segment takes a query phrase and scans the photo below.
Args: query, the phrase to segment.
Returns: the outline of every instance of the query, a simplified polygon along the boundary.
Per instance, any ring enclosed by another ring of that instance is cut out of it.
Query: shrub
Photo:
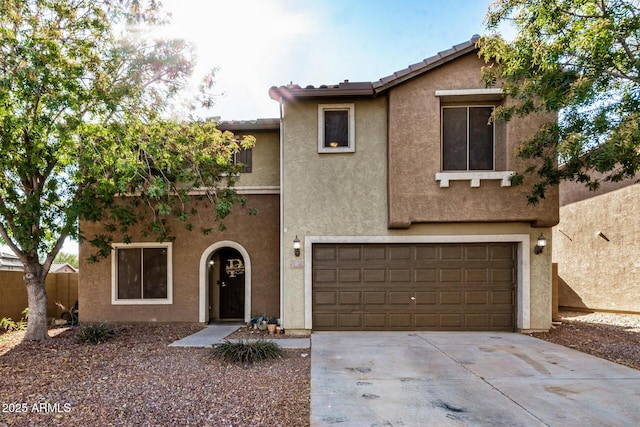
[[[116,335],[115,331],[109,323],[105,322],[100,324],[94,324],[86,325],[82,327],[76,340],[80,343],[84,343],[97,344],[105,341],[112,338]]]
[[[257,340],[241,340],[236,342],[232,342],[227,340],[220,344],[214,345],[214,354],[224,360],[233,362],[244,363],[252,363],[270,359],[281,358],[284,354],[283,349],[277,344],[271,341],[261,339]]]
[[[29,309],[27,306],[21,313],[23,317],[19,321],[15,321],[10,318],[4,318],[0,319],[0,328],[4,329],[7,332],[22,330],[26,329],[28,322],[28,315]]]

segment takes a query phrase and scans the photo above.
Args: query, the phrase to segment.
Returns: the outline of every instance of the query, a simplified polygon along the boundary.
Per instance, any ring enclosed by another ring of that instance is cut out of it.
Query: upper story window
[[[318,107],[318,153],[330,153],[351,152],[355,152],[355,108],[354,104],[320,104]]]
[[[247,149],[242,149],[235,154],[234,153],[233,163],[234,165],[241,164],[244,166],[242,173],[252,173],[252,148]]]
[[[442,171],[491,171],[495,169],[494,159],[495,155],[495,134],[493,122],[488,123],[493,111],[493,106],[444,106],[442,110]]]
[[[114,249],[112,255],[112,304],[172,304],[172,292],[171,243],[142,243],[140,244],[114,244]]]

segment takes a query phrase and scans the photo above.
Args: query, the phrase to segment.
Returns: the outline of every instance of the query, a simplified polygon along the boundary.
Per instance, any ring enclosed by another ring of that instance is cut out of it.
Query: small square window
[[[112,304],[172,304],[172,296],[171,243],[162,244],[146,243],[144,244],[115,244],[112,257]]]
[[[318,153],[330,153],[355,152],[355,135],[354,104],[320,104],[318,107]]]

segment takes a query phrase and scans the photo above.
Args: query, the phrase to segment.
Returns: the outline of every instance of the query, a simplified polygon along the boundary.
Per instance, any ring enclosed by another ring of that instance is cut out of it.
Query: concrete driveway
[[[449,425],[568,426],[640,426],[640,371],[518,333],[474,333],[338,332],[312,333],[311,404],[311,426],[445,426]]]

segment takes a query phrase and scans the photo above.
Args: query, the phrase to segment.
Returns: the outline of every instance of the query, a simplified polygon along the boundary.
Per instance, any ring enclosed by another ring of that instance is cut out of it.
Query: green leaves
[[[109,255],[114,235],[119,234],[118,240],[131,241],[132,228],[161,240],[173,238],[172,219],[177,217],[187,229],[192,229],[189,219],[200,211],[211,212],[212,220],[223,220],[241,200],[232,190],[239,167],[232,162],[239,149],[252,146],[255,140],[252,136],[239,141],[231,133],[218,131],[214,121],[183,121],[166,119],[170,103],[183,87],[194,66],[194,48],[182,40],[159,40],[150,36],[149,29],[166,21],[155,0],[118,1],[100,0],[5,0],[0,3],[0,167],[0,237],[19,254],[35,259],[52,261],[66,236],[77,237],[79,220],[99,222],[104,229],[95,236],[80,236],[96,246],[96,258]],[[190,202],[193,193],[205,196],[199,206]]]
[[[492,65],[484,68],[483,79],[488,86],[500,86],[513,102],[496,110],[497,118],[505,120],[538,112],[560,112],[557,129],[541,129],[533,139],[524,143],[518,154],[524,158],[544,160],[536,170],[538,182],[530,199],[534,204],[544,196],[544,189],[564,179],[576,180],[596,189],[600,181],[592,172],[603,172],[607,180],[619,180],[635,176],[640,169],[639,118],[637,113],[640,102],[640,10],[637,0],[498,0],[491,5],[485,20],[488,29],[494,33],[480,40],[480,55]],[[517,29],[517,37],[508,43],[495,32],[499,24],[509,19]],[[560,170],[553,165],[558,158],[562,164]]]

